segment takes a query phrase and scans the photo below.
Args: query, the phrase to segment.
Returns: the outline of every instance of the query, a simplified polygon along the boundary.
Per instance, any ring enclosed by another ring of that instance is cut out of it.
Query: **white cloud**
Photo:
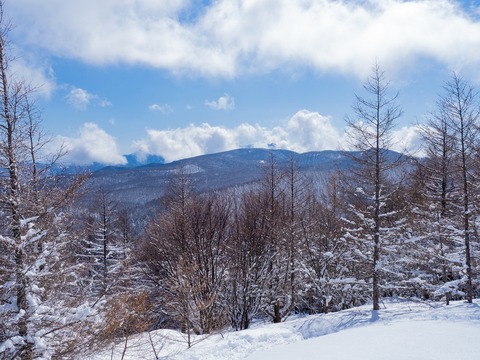
[[[19,80],[23,79],[28,82],[26,83],[35,90],[33,94],[42,96],[49,99],[57,86],[54,73],[51,67],[45,66],[41,64],[37,64],[32,61],[27,62],[26,57],[20,57],[15,59],[11,64],[11,73]]]
[[[283,125],[269,129],[260,125],[244,124],[231,128],[203,124],[199,126],[191,125],[185,128],[180,128],[172,130],[157,130],[151,129],[147,131],[147,138],[135,142],[133,146],[135,150],[145,153],[150,153],[163,156],[168,161],[210,153],[224,151],[249,146],[265,148],[272,144],[279,149],[288,149],[300,152],[315,150],[336,149],[342,140],[342,136],[332,124],[329,117],[323,116],[316,112],[301,110]]]
[[[103,99],[104,100],[99,100],[98,105],[101,107],[108,107],[112,106],[112,103],[110,101]]]
[[[99,96],[88,92],[88,91],[83,89],[74,87],[70,91],[66,97],[67,103],[73,107],[78,110],[84,110],[95,100],[95,104],[101,107],[107,107],[112,106],[112,103],[107,100],[99,98]]]
[[[335,149],[339,147],[341,141],[341,136],[336,127],[332,125],[329,117],[323,116],[316,112],[311,112],[307,110],[300,110],[288,121],[286,128],[290,137],[294,139],[297,144],[295,148],[299,151],[306,151],[314,149]]]
[[[75,108],[81,110],[86,109],[90,102],[95,96],[87,91],[83,89],[79,88],[73,88],[69,93],[66,98],[68,104],[69,104]]]
[[[177,72],[193,72],[200,75],[232,77],[246,71],[260,72],[306,66],[319,71],[334,71],[362,76],[369,73],[372,63],[377,59],[387,71],[399,70],[418,59],[431,59],[456,69],[480,65],[480,20],[472,9],[462,10],[459,0],[367,0],[363,1],[345,0],[218,0],[198,10],[199,2],[186,0],[152,1],[126,0],[95,0],[73,1],[47,0],[16,0],[7,2],[7,9],[14,20],[15,30],[30,44],[46,49],[52,53],[96,64],[144,64]],[[194,12],[196,16],[184,16]]]
[[[205,103],[206,106],[214,110],[223,110],[225,111],[230,110],[234,110],[235,106],[235,103],[234,98],[229,95],[225,93],[223,96],[222,96],[217,100],[210,101],[206,100]]]
[[[97,162],[107,164],[124,164],[128,161],[120,153],[115,138],[110,135],[104,130],[94,123],[86,123],[79,129],[77,137],[60,136],[56,138],[55,144],[63,144],[68,153],[65,160],[68,162],[82,165]]]
[[[421,126],[415,125],[413,126],[405,126],[401,128],[394,130],[392,135],[393,144],[392,149],[399,152],[407,152],[415,156],[423,156],[424,154],[422,147],[422,143]]]
[[[162,113],[163,114],[168,114],[173,112],[173,108],[170,105],[166,104],[161,105],[157,104],[153,104],[149,106],[149,110],[152,111],[158,111]]]

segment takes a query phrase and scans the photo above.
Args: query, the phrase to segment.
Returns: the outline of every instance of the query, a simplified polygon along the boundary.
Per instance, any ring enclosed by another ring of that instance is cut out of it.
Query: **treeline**
[[[58,359],[77,358],[119,341],[127,348],[131,335],[165,327],[183,331],[190,346],[192,334],[207,334],[229,328],[236,330],[246,329],[258,317],[279,323],[294,313],[318,313],[340,310],[372,301],[374,311],[380,309],[382,297],[400,296],[439,300],[464,299],[470,302],[480,295],[478,226],[480,218],[479,204],[479,106],[477,94],[468,81],[455,74],[445,83],[435,109],[421,128],[425,156],[420,158],[392,153],[392,129],[402,112],[379,66],[375,66],[364,87],[364,95],[355,97],[352,118],[346,120],[353,152],[347,153],[354,163],[348,171],[332,173],[322,179],[310,178],[300,171],[293,160],[282,166],[276,161],[274,151],[263,167],[263,176],[258,183],[236,189],[206,193],[197,192],[191,176],[182,170],[173,175],[154,218],[134,221],[128,209],[121,208],[104,189],[96,189],[92,201],[81,208],[79,199],[92,190],[85,187],[87,175],[59,175],[57,164],[65,151],[48,156],[43,151],[49,140],[41,131],[39,115],[32,100],[33,90],[23,81],[16,80],[9,70],[8,27],[0,17],[0,138],[0,359]]]

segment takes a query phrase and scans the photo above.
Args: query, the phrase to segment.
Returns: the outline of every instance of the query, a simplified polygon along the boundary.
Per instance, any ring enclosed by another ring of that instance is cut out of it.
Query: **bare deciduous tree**
[[[444,86],[444,94],[440,97],[439,102],[441,107],[444,111],[448,124],[453,130],[454,142],[454,149],[456,157],[456,162],[455,170],[459,172],[460,194],[460,201],[462,209],[462,228],[464,244],[465,267],[466,283],[466,298],[470,304],[473,300],[473,275],[471,251],[471,241],[473,229],[472,224],[474,207],[472,206],[474,185],[473,171],[478,164],[478,146],[479,142],[478,138],[479,132],[480,108],[476,92],[470,84],[456,73],[454,73],[451,78]]]
[[[227,255],[229,219],[230,213],[228,201],[214,194],[196,195],[187,173],[181,172],[172,180],[165,198],[165,210],[159,213],[147,229],[141,248],[140,259],[144,266],[154,292],[158,292],[162,301],[159,307],[189,338],[192,331],[197,334],[208,334],[223,327],[226,319],[226,311],[222,300],[228,260]]]
[[[354,222],[363,230],[355,232],[358,239],[364,242],[371,243],[371,247],[367,243],[367,249],[371,248],[370,268],[371,272],[373,309],[379,310],[381,271],[380,257],[382,246],[383,224],[387,215],[385,205],[389,195],[388,182],[388,172],[398,165],[397,159],[393,159],[389,150],[392,144],[392,132],[396,120],[401,116],[402,111],[397,104],[398,94],[390,95],[389,83],[379,65],[375,64],[371,75],[365,82],[363,87],[368,97],[366,98],[356,95],[356,100],[353,106],[355,117],[346,119],[348,133],[351,146],[359,152],[352,154],[352,158],[358,166],[354,172],[356,189],[354,197],[357,201],[354,211]]]

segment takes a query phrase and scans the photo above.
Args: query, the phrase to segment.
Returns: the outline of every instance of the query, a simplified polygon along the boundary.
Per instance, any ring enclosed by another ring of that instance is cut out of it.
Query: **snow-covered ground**
[[[155,359],[155,351],[159,359],[186,360],[240,359],[261,360],[303,359],[356,360],[366,359],[413,360],[480,359],[480,300],[471,305],[463,302],[453,302],[449,306],[439,303],[401,300],[385,301],[383,309],[374,313],[369,305],[334,313],[302,317],[290,320],[280,324],[255,324],[253,328],[247,330],[194,338],[195,345],[187,350],[185,335],[169,330],[162,330],[129,339],[124,359]],[[116,359],[120,359],[125,345],[119,343],[115,348],[98,355],[94,359]]]

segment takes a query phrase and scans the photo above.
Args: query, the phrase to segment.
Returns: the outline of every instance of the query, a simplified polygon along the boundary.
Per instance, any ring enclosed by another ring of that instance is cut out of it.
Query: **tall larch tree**
[[[389,150],[392,145],[392,133],[396,120],[401,116],[402,111],[397,103],[398,94],[390,95],[390,85],[379,65],[375,64],[370,76],[362,86],[368,97],[356,96],[356,100],[352,108],[355,116],[346,119],[350,144],[357,151],[351,154],[356,166],[353,172],[352,186],[355,190],[352,197],[352,211],[353,215],[350,226],[349,236],[365,245],[364,254],[365,259],[370,265],[372,288],[373,309],[379,311],[381,271],[381,257],[383,237],[388,236],[387,232],[384,226],[388,212],[386,203],[390,194],[388,172],[398,165],[398,159],[392,159],[392,154]]]
[[[478,147],[479,143],[478,138],[479,133],[480,107],[478,100],[477,93],[470,83],[455,72],[450,79],[444,86],[444,93],[440,97],[439,102],[444,110],[446,118],[454,133],[455,169],[458,175],[459,191],[459,196],[461,211],[461,223],[460,227],[464,243],[465,290],[467,302],[472,303],[474,295],[473,284],[472,249],[471,243],[474,230],[473,222],[474,220],[474,210],[473,201],[475,185],[474,170],[478,165]]]
[[[454,267],[458,266],[458,259],[451,254],[457,253],[454,234],[455,214],[458,207],[455,203],[455,195],[457,191],[455,161],[455,134],[447,116],[448,111],[441,97],[437,103],[437,108],[430,114],[426,123],[420,127],[424,152],[426,156],[417,161],[411,184],[410,198],[412,219],[412,226],[418,238],[413,249],[412,259],[415,265],[410,267],[410,271],[415,272],[415,278],[421,280],[420,286],[427,296],[440,293],[445,297],[447,304],[451,295],[455,295],[456,291],[451,283]]]

